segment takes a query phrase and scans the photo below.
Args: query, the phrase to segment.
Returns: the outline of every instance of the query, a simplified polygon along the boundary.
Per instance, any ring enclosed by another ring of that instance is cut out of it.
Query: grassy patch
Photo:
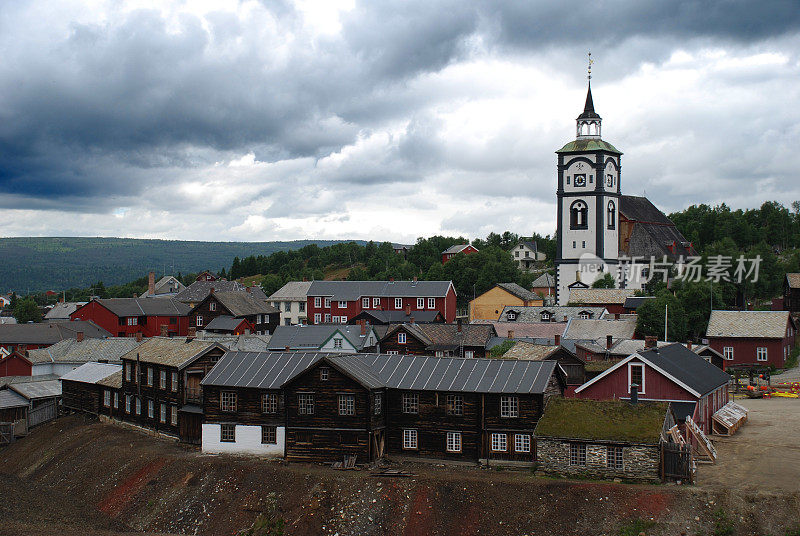
[[[637,518],[628,521],[621,525],[618,532],[619,536],[639,536],[640,533],[646,533],[646,531],[656,525],[655,521],[639,519]]]
[[[725,511],[721,509],[714,512],[715,522],[713,536],[730,536],[734,534],[734,524]]]
[[[594,361],[588,361],[585,366],[585,370],[589,372],[602,372],[612,367],[617,364],[621,360],[613,359],[608,360]]]
[[[800,524],[793,529],[788,529],[786,532],[786,536],[800,536]]]

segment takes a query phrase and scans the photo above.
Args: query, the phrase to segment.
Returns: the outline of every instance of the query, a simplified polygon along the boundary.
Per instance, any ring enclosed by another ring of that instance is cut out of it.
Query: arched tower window
[[[577,200],[570,205],[570,229],[577,230],[588,228],[588,206],[583,200]]]
[[[611,230],[615,229],[616,214],[615,203],[610,200],[607,207],[607,221],[608,219],[607,228]]]

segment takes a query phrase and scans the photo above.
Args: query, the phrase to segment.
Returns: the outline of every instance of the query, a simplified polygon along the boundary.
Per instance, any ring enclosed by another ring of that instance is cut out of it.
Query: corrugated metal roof
[[[25,407],[29,405],[29,403],[26,399],[10,389],[2,389],[0,392],[0,409],[7,409],[21,407]]]
[[[92,362],[88,362],[62,376],[61,379],[66,380],[94,384],[122,370],[120,365]]]
[[[451,281],[314,281],[308,291],[308,296],[326,296],[335,301],[353,301],[365,297],[445,297],[452,283]]]
[[[212,369],[201,382],[202,385],[257,388],[262,389],[279,389],[284,383],[330,354],[317,352],[227,352]]]
[[[76,338],[78,332],[83,332],[86,338],[109,338],[111,334],[90,321],[67,321],[63,322],[21,324],[0,324],[0,343],[13,344],[54,344],[66,338]]]
[[[13,390],[27,399],[31,399],[57,397],[61,396],[62,393],[60,380],[46,380],[44,381],[34,381],[23,383],[17,383],[11,384],[8,388]]]

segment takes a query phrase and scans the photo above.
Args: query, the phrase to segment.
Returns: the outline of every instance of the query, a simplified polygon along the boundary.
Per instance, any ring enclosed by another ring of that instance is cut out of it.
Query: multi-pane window
[[[621,470],[623,469],[623,447],[619,446],[607,446],[607,468]]]
[[[337,349],[341,349],[342,347],[342,338],[337,337],[333,339],[333,347]]]
[[[148,399],[148,418],[154,418],[154,402],[151,398],[149,401]]]
[[[417,298],[417,309],[423,309],[424,307],[424,302],[425,302],[424,298]]]
[[[380,298],[373,298],[373,308],[378,308],[380,305]]]
[[[113,406],[114,408],[118,408],[119,406],[119,394],[116,392],[114,392],[113,395]]]
[[[320,380],[323,381],[327,381],[329,378],[329,368],[325,367],[320,367],[319,372],[320,370]]]
[[[136,414],[139,415],[141,414],[141,400],[138,396],[137,398],[136,396],[135,405]]]
[[[159,380],[159,386],[162,390],[167,388],[167,373],[165,370],[161,370],[163,371],[160,371]]]
[[[435,298],[428,298],[428,308],[430,309],[434,309],[435,307]]]
[[[299,302],[299,312],[303,313],[306,309],[306,303],[304,302]]]
[[[465,350],[464,355],[464,357],[470,359],[474,357],[474,351],[472,350]]]
[[[507,434],[503,433],[491,433],[491,450],[494,452],[507,452]]]
[[[629,392],[632,385],[638,385],[638,393],[645,393],[644,378],[644,364],[629,364]]]
[[[319,324],[321,321],[322,316],[321,315],[320,313],[315,313],[314,316],[314,322],[315,324]]]
[[[314,397],[313,393],[299,393],[298,396],[298,414],[305,414],[309,415],[314,414]]]
[[[278,395],[271,393],[262,394],[261,407],[262,405],[262,413],[271,414],[277,413],[278,409]]]
[[[132,363],[124,362],[125,368],[125,377],[126,381],[131,381],[131,377]]]
[[[261,444],[277,444],[277,429],[275,426],[263,425],[261,427]]]
[[[221,424],[221,434],[220,441],[225,442],[235,442],[235,424]]]
[[[147,385],[152,387],[153,383],[153,368],[148,366],[147,371]]]
[[[395,298],[395,309],[402,309],[402,299],[400,298]]]
[[[579,466],[586,466],[586,444],[580,443],[570,443],[570,465]]]
[[[104,390],[104,406],[109,407],[111,404],[111,394],[110,390]]]
[[[196,319],[196,326],[201,327],[203,326],[203,319],[202,315],[197,315],[195,321]]]
[[[331,299],[330,297],[326,297],[325,299],[324,297],[324,307],[326,308],[330,308],[331,306]]]
[[[217,306],[216,302],[212,301],[209,304],[209,310],[212,311],[216,311],[217,307]]]
[[[176,372],[172,372],[172,391],[177,393],[178,389],[178,373]]]
[[[362,307],[365,308],[369,308],[370,300],[368,297],[364,297],[363,299],[362,297]]]
[[[125,409],[126,413],[130,414],[131,412],[131,395],[125,395]]]
[[[346,416],[355,415],[355,395],[349,394],[344,394],[338,396],[339,415]]]
[[[407,333],[401,332],[398,334],[397,340],[398,344],[406,344],[407,339],[406,334]]]
[[[375,415],[380,415],[382,412],[382,393],[376,393],[374,396],[374,411]]]
[[[173,405],[172,407],[171,405],[171,425],[173,426],[177,426],[178,424],[178,413],[177,406]]]
[[[338,301],[338,308],[341,309],[346,309],[347,307],[347,302],[345,301]]]
[[[220,394],[220,409],[223,411],[233,412],[236,411],[237,401],[237,393],[233,391],[222,391]]]
[[[403,429],[403,449],[417,449],[418,447],[417,429]]]
[[[315,297],[314,300],[314,307],[318,307],[317,308],[321,307],[322,303],[322,298],[320,297]]]
[[[130,326],[136,326],[138,323],[138,317],[128,317],[127,320],[127,325]]]
[[[501,417],[506,418],[513,418],[519,416],[518,400],[518,396],[501,396],[501,407],[500,409]]]
[[[402,398],[402,412],[406,414],[418,414],[419,398],[417,393],[403,393]]]
[[[531,436],[528,434],[515,434],[515,443],[514,448],[515,452],[522,453],[527,453],[531,452]]]
[[[446,448],[447,452],[461,453],[462,449],[462,440],[460,432],[447,432],[446,441]]]
[[[162,423],[166,423],[167,421],[167,408],[166,404],[162,403],[160,405],[160,422]]]
[[[724,359],[729,360],[733,360],[734,354],[734,348],[729,346],[723,348],[723,353]]]
[[[331,323],[331,315],[327,313],[324,315],[325,321],[325,323]]]
[[[448,415],[460,416],[463,415],[463,396],[455,394],[448,394],[446,398],[447,412]]]
[[[760,361],[767,361],[768,359],[767,347],[757,347],[757,360]]]

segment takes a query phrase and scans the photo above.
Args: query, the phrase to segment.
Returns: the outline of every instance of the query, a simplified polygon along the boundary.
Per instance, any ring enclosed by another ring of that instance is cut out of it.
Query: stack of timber
[[[733,402],[729,402],[719,410],[712,415],[712,428],[715,434],[731,436],[747,421],[748,415],[747,409],[740,405]]]

